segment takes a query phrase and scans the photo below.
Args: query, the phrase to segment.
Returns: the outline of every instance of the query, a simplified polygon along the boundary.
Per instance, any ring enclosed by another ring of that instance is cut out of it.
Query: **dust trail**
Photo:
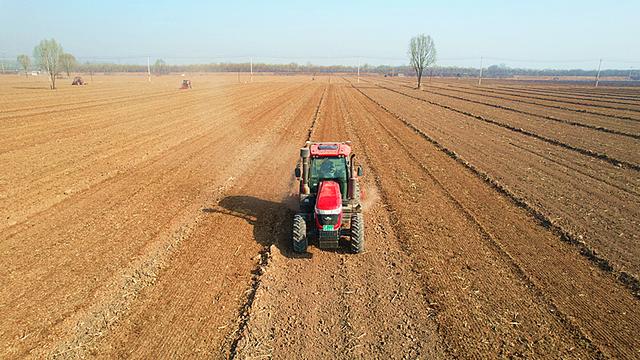
[[[361,191],[362,195],[362,199],[361,201],[364,212],[371,208],[379,201],[380,197],[377,187],[372,184],[366,184]]]

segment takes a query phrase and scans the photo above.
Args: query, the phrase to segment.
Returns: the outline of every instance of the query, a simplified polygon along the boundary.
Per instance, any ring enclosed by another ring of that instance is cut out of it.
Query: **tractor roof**
[[[348,157],[351,152],[351,148],[348,144],[344,143],[330,143],[312,143],[310,147],[310,152],[312,157],[335,157],[339,156]]]

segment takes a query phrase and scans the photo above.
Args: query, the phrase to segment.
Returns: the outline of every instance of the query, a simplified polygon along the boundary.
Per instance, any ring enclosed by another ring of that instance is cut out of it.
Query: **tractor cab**
[[[312,155],[310,167],[309,181],[310,193],[315,194],[318,192],[318,186],[325,181],[334,181],[338,183],[343,200],[347,200],[347,183],[348,179],[347,174],[347,159],[342,156],[325,156],[313,157]]]

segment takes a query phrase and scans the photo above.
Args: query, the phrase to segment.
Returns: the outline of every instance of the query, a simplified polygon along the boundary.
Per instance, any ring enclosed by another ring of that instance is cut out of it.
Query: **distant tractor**
[[[341,239],[348,238],[349,248],[354,253],[361,253],[364,249],[364,219],[362,211],[361,194],[358,178],[363,175],[362,166],[355,166],[355,154],[351,153],[350,142],[321,142],[317,143],[307,142],[306,146],[300,149],[300,162],[295,170],[295,174],[299,181],[299,212],[295,214],[293,221],[293,251],[300,253],[306,252],[309,240],[316,240],[320,248],[334,249],[339,248]]]
[[[191,80],[183,79],[182,82],[180,89],[191,89],[192,87]]]
[[[73,78],[72,85],[85,85],[87,84],[81,77],[77,76]]]

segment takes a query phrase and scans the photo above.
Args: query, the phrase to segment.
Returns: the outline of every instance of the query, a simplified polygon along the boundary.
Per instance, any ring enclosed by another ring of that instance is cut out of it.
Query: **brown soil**
[[[463,100],[494,101],[440,83],[434,92],[412,90],[399,81],[356,81],[348,78],[255,76],[252,83],[235,75],[193,76],[194,90],[177,90],[181,77],[147,78],[131,76],[98,76],[84,88],[62,84],[58,91],[47,91],[43,78],[2,77],[0,113],[0,264],[0,314],[0,357],[263,358],[449,358],[456,357],[633,358],[640,357],[638,295],[639,182],[638,171],[606,158],[639,165],[638,138],[558,121],[548,122],[510,110]],[[300,146],[307,140],[350,140],[365,171],[366,252],[358,255],[309,247],[309,254],[295,255],[290,248],[291,217],[295,209],[293,170]],[[594,91],[567,87],[519,87],[512,84],[494,89],[502,98],[553,97],[551,93],[568,94],[555,100],[584,101],[584,107],[626,116],[630,112],[592,105],[625,106],[633,101],[634,92],[614,89]],[[594,115],[604,127],[637,134],[637,127],[614,127],[625,120]],[[527,104],[535,114],[548,115],[548,106]],[[517,108],[517,101],[502,99],[500,106]],[[557,116],[572,121],[573,110]]]

